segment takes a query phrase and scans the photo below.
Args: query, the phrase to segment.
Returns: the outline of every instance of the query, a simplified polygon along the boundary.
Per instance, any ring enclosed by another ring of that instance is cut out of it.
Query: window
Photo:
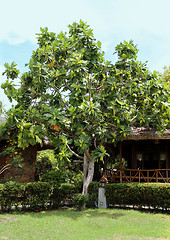
[[[142,165],[143,161],[143,157],[142,153],[137,153],[136,157],[137,159],[137,169],[142,169],[143,168]]]
[[[166,153],[160,153],[160,169],[166,169]]]
[[[149,153],[144,153],[144,168],[147,169],[158,169],[159,167],[159,155],[160,154],[151,152]]]

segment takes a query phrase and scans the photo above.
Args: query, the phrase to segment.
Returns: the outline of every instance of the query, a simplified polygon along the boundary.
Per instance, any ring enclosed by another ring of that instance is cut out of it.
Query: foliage
[[[1,85],[10,100],[14,99],[18,104],[9,110],[7,122],[1,126],[0,131],[1,135],[6,135],[11,126],[18,128],[16,132],[12,137],[16,140],[18,148],[24,148],[37,143],[42,143],[43,136],[48,136],[58,152],[58,159],[65,161],[74,153],[80,159],[85,152],[89,162],[101,160],[108,154],[105,148],[105,142],[111,142],[116,143],[131,133],[131,126],[142,126],[156,129],[159,134],[164,132],[169,122],[168,107],[168,91],[166,90],[155,72],[151,73],[147,68],[146,63],[142,63],[137,60],[137,54],[138,50],[132,41],[119,43],[115,49],[118,59],[115,64],[104,60],[104,54],[101,49],[101,43],[95,40],[92,29],[87,24],[81,21],[68,26],[69,30],[68,33],[61,33],[57,35],[45,28],[37,35],[38,43],[38,48],[33,53],[28,65],[29,70],[20,76],[21,81],[19,88],[15,87],[14,79],[20,74],[13,62],[12,65],[6,64],[6,69],[4,73],[7,78],[6,82]],[[89,169],[89,174],[94,174]]]
[[[89,192],[88,199],[84,198],[80,195],[74,195],[79,194],[82,186],[68,183],[63,183],[59,185],[49,184],[51,183],[39,182],[25,183],[21,184],[13,182],[9,182],[4,184],[4,186],[0,188],[0,205],[2,211],[10,211],[12,206],[16,206],[14,207],[19,210],[19,206],[22,205],[22,210],[27,209],[34,211],[38,208],[38,210],[51,208],[57,208],[63,206],[71,206],[73,205],[77,207],[82,206],[85,200],[86,207],[94,208],[97,204],[98,200],[98,189],[99,183],[95,182],[92,182],[89,187]],[[127,205],[131,205],[140,207],[144,206],[151,207],[155,210],[161,208],[167,210],[170,205],[170,184],[131,184],[118,184],[106,184],[106,194],[107,202],[108,206],[113,207],[117,204],[121,206]],[[76,201],[73,204],[73,199]]]
[[[36,160],[36,173],[37,177],[39,177],[48,172],[55,168],[58,169],[57,161],[54,154],[54,150],[49,150],[49,149],[47,150],[43,150],[39,152],[38,152]]]
[[[73,205],[77,210],[81,210],[84,206],[85,207],[86,204],[88,200],[88,196],[80,193],[76,194],[75,193],[73,201]]]
[[[115,168],[119,168],[120,166],[120,155],[117,155],[113,160],[113,158],[108,162],[107,163],[107,167],[110,168],[114,169]],[[122,168],[127,168],[127,160],[124,158],[122,158]]]
[[[2,114],[3,110],[2,101],[0,101],[0,116]]]
[[[37,142],[41,142],[42,137],[48,130],[48,135],[53,136],[56,144],[61,151],[60,158],[66,157],[66,144],[72,143],[79,148],[80,153],[85,149],[91,149],[91,154],[94,160],[103,157],[106,153],[100,142],[116,141],[130,133],[130,128],[133,124],[151,127],[161,130],[166,127],[167,121],[166,105],[167,101],[167,93],[158,80],[156,73],[149,72],[146,66],[137,60],[137,54],[138,50],[132,41],[120,43],[115,49],[118,56],[118,61],[114,64],[104,61],[103,54],[101,50],[101,44],[95,40],[92,31],[86,23],[81,21],[69,26],[69,34],[61,33],[57,36],[53,33],[48,32],[48,28],[42,29],[38,37],[38,49],[33,54],[28,65],[29,71],[21,76],[21,87],[17,89],[12,88],[12,93],[9,78],[14,86],[13,80],[17,75],[16,66],[13,62],[11,66],[7,65],[4,73],[7,77],[7,82],[1,85],[6,94],[17,101],[17,105],[11,109],[8,114],[10,116],[6,124],[6,128],[12,125],[16,125],[18,129],[18,146],[25,148],[29,144],[33,145]]]
[[[67,169],[61,168],[63,169],[53,170],[41,176],[40,179],[42,181],[48,182],[52,184],[56,184],[67,183],[79,184],[81,187],[83,180],[83,176],[82,172],[78,173],[75,172],[75,171],[68,169]]]
[[[98,203],[98,193],[99,183],[97,182],[91,182],[89,186],[88,193],[89,193],[88,196],[88,200],[86,204],[86,207],[89,208],[93,208],[97,207]]]
[[[46,182],[53,184],[57,184],[63,182],[63,179],[61,175],[60,177],[60,171],[52,170],[53,171],[49,171],[48,173],[43,174],[40,178],[41,181]]]
[[[72,204],[73,197],[75,193],[79,193],[80,191],[80,186],[71,184],[69,183],[65,183],[58,185],[51,185],[50,183],[40,182],[34,182],[19,184],[21,183],[11,182],[5,183],[3,187],[1,188],[0,189],[0,201],[1,211],[11,211],[11,207],[14,205],[15,209],[19,209],[19,206],[22,206],[22,210],[28,209],[34,211],[37,209],[57,208],[66,204]]]
[[[74,169],[71,162],[70,161],[66,163],[66,162],[57,161],[55,157],[55,155],[54,150],[44,150],[39,152],[37,157],[36,164],[36,176],[37,174],[39,176],[39,180],[43,182],[48,182],[52,184],[71,183],[78,185],[78,183],[81,187],[83,180],[83,176],[82,172],[77,169]]]
[[[162,74],[162,78],[166,87],[170,90],[170,66],[168,67],[165,66],[164,69],[164,73]]]
[[[11,181],[6,183],[5,183],[3,187],[3,188],[0,189],[0,202],[2,212],[3,210],[4,209],[11,209],[11,206],[17,206],[18,202],[19,202],[17,197],[16,199],[16,196],[20,196],[18,195],[21,194],[22,190],[21,185],[18,183],[16,183]]]
[[[162,77],[162,79],[165,87],[165,89],[166,87],[169,92],[170,93],[170,66],[168,67],[165,66],[164,69],[164,71],[161,77]],[[169,93],[169,96],[168,101],[170,105],[170,95]],[[169,117],[170,115],[170,107],[169,109]],[[170,125],[169,123],[169,127],[170,129]]]
[[[23,157],[21,153],[20,153],[18,148],[17,147],[16,143],[14,139],[13,140],[9,138],[9,134],[8,133],[8,137],[5,145],[1,147],[1,151],[0,155],[4,156],[7,155],[8,155],[9,159],[9,162],[6,161],[4,166],[0,169],[0,174],[1,174],[8,169],[12,167],[16,167],[16,166],[20,168],[22,168],[24,166]]]
[[[116,204],[121,205],[127,205],[140,206],[138,207],[144,206],[151,207],[155,209],[161,208],[166,210],[169,208],[170,204],[170,184],[155,184],[147,184],[149,183],[144,184],[130,183],[131,184],[126,183],[122,184],[118,183],[119,184],[113,183],[115,184],[107,184],[106,187],[106,192],[107,204],[114,207]]]

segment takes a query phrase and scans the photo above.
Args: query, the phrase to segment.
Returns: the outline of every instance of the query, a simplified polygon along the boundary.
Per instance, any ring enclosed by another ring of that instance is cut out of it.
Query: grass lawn
[[[143,240],[170,239],[170,217],[168,214],[152,213],[147,213],[131,210],[109,209],[90,209],[79,212],[72,209],[65,209],[67,210],[45,211],[37,213],[24,213],[2,214],[0,216],[0,239],[11,240],[40,240],[38,239],[47,240],[112,240],[110,239],[135,240],[141,239]]]

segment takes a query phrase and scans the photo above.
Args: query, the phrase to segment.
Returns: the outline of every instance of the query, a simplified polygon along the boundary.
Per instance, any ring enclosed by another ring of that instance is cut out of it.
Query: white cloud
[[[48,27],[50,31],[58,32],[67,30],[67,25],[80,19],[88,22],[88,23],[94,31],[96,39],[102,41],[102,48],[107,52],[114,53],[114,48],[120,41],[134,39],[136,45],[138,44],[140,51],[146,55],[145,60],[149,60],[154,61],[154,66],[168,65],[168,60],[167,56],[170,55],[170,49],[169,45],[170,35],[169,27],[170,17],[169,13],[170,5],[170,1],[168,0],[117,0],[71,0],[52,0],[48,1],[44,0],[31,0],[27,1],[19,0],[9,0],[1,2],[1,10],[0,21],[1,26],[0,42],[4,40],[11,44],[18,44],[27,41],[36,42],[36,38],[35,33],[39,32],[41,27]]]
[[[66,30],[67,25],[80,19],[87,21],[94,30],[97,37],[101,37],[108,41],[112,38],[116,37],[116,35],[130,36],[132,38],[142,30],[150,33],[167,36],[170,36],[170,32],[168,30],[170,17],[169,12],[170,3],[169,0],[142,0],[105,0],[107,1],[99,0],[71,0],[52,0],[48,1],[44,0],[32,0],[28,1],[18,0],[3,1],[1,8],[2,10],[0,17],[1,27],[1,32],[0,41],[5,40],[12,44],[16,44],[27,40],[35,42],[35,33],[39,32],[40,27],[49,27],[50,31],[58,32],[62,30]]]
[[[47,0],[33,0],[27,1],[27,5],[24,0],[18,0],[14,1],[12,0],[10,1],[3,1],[3,7],[4,11],[2,11],[0,17],[1,27],[1,34],[0,41],[5,40],[9,41],[11,43],[19,43],[28,40],[35,41],[35,33],[39,32],[40,27],[49,27],[53,31],[58,32],[66,28],[66,26],[76,20],[80,19],[84,14],[85,9],[87,10],[85,6],[81,0],[71,0],[73,1],[65,0],[61,1],[55,0],[45,1]],[[10,37],[11,33],[15,35],[15,37]]]

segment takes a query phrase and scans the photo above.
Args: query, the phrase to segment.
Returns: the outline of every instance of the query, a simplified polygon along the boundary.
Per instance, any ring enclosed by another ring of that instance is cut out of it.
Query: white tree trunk
[[[91,182],[92,182],[94,173],[94,162],[92,160],[88,150],[85,150],[84,155],[84,160],[83,171],[84,175],[83,188],[82,194],[88,195],[88,187]]]

